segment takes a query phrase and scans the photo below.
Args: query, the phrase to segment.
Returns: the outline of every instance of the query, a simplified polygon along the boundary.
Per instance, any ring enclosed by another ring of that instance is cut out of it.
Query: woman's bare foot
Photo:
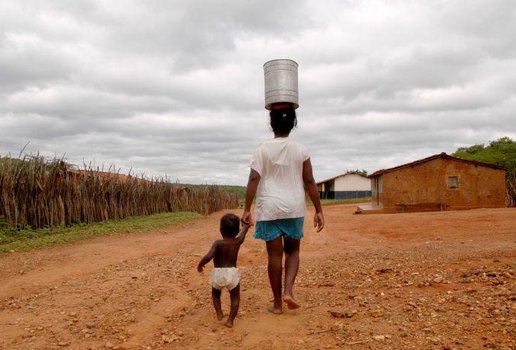
[[[289,295],[285,295],[283,296],[283,300],[287,305],[288,309],[297,309],[301,307],[301,306],[298,302],[294,300],[294,298]]]
[[[267,306],[267,311],[268,311],[274,314],[282,314],[283,312],[283,311],[280,307],[279,309],[274,307],[275,306],[269,306],[268,308]]]
[[[232,328],[233,326],[233,320],[229,320],[229,318],[225,323],[224,325],[228,328]]]
[[[221,313],[217,313],[217,318],[220,322],[222,320],[224,315],[223,315],[222,311]]]

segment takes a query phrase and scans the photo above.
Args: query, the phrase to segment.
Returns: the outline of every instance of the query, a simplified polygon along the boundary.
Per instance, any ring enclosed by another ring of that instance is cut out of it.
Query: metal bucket
[[[292,103],[296,109],[299,107],[298,90],[298,65],[295,61],[288,59],[278,59],[269,61],[264,64],[265,88],[265,108],[270,110],[273,103],[284,102]]]

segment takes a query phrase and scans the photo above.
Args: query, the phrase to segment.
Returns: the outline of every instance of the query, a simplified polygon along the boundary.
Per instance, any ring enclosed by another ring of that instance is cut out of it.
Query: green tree
[[[516,142],[507,137],[504,137],[491,142],[486,147],[483,144],[460,148],[452,155],[459,158],[484,162],[501,166],[508,168],[510,174],[513,178],[516,173]]]

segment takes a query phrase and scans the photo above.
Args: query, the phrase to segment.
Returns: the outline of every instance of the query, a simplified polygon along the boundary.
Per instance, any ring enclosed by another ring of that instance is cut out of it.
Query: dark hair
[[[223,237],[235,237],[238,233],[240,229],[240,221],[239,217],[234,214],[229,213],[223,216],[220,221],[220,231]]]
[[[279,109],[274,109],[270,111],[270,124],[275,134],[289,134],[293,128],[297,125],[297,119],[295,109],[292,107],[285,108]]]

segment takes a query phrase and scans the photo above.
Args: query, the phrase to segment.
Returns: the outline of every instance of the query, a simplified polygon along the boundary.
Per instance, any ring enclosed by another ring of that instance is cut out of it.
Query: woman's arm
[[[314,218],[314,227],[317,227],[317,232],[320,232],[324,227],[325,223],[319,196],[317,185],[314,179],[313,174],[312,167],[310,159],[303,162],[303,181],[307,192],[315,208],[316,212]]]
[[[251,169],[246,190],[246,194],[245,207],[244,212],[241,219],[242,223],[252,225],[251,205],[254,199],[260,179],[260,174],[253,169]]]

